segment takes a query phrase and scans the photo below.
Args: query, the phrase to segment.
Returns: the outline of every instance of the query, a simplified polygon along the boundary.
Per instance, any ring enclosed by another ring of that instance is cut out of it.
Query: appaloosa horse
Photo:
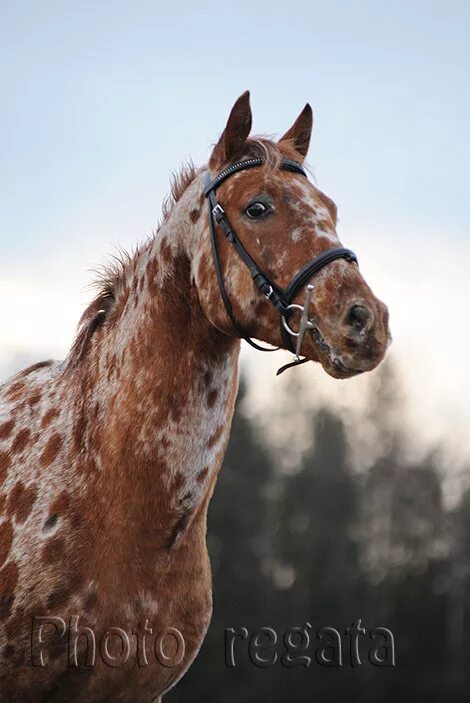
[[[211,576],[205,541],[207,508],[226,448],[237,390],[240,337],[253,337],[268,343],[297,350],[306,360],[319,361],[330,375],[343,379],[374,368],[384,356],[389,336],[386,309],[362,279],[353,253],[341,247],[336,234],[336,205],[306,178],[301,165],[308,149],[313,117],[309,105],[279,142],[248,137],[252,121],[248,92],[237,100],[207,167],[186,167],[175,181],[158,232],[133,255],[120,262],[101,282],[99,293],[82,317],[77,337],[65,362],[42,361],[17,374],[0,388],[0,470],[2,519],[0,525],[0,701],[5,702],[148,702],[158,700],[183,674],[198,652],[211,618]]]

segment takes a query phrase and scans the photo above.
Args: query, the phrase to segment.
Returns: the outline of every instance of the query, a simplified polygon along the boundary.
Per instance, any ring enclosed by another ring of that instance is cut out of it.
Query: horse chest
[[[212,607],[210,566],[204,539],[203,525],[198,523],[176,549],[161,558],[152,578],[144,576],[135,585],[135,590],[129,592],[122,602],[121,615],[127,629],[133,633],[130,660],[121,670],[120,682],[117,687],[123,700],[136,701],[149,701],[149,695],[160,695],[178,680],[188,668],[199,650],[210,622]],[[109,691],[109,681],[104,688]]]

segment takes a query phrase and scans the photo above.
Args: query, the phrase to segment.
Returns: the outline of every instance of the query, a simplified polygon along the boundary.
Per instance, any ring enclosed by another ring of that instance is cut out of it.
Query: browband
[[[218,174],[216,178],[211,181],[209,172],[206,173],[209,179],[203,194],[207,196],[209,192],[215,189],[230,176],[240,171],[263,165],[265,162],[260,158],[250,158],[235,163],[225,169]],[[281,166],[282,170],[287,170],[293,172],[297,172],[307,178],[307,174],[301,165],[294,161],[286,159],[282,161]]]

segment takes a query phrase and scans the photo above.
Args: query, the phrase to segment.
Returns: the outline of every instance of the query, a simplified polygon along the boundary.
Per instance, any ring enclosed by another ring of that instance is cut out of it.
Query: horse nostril
[[[359,332],[363,331],[366,327],[372,320],[372,312],[365,306],[356,304],[350,308],[349,312],[346,318],[346,323],[355,331]]]

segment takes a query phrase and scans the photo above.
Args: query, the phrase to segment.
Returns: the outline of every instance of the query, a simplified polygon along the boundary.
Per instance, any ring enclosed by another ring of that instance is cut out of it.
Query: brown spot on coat
[[[23,451],[27,445],[31,434],[30,428],[25,428],[20,430],[16,436],[13,442],[12,447],[12,451],[15,453],[19,453]]]
[[[0,485],[3,484],[6,478],[8,470],[11,464],[11,460],[9,455],[5,451],[0,451]]]
[[[37,492],[35,488],[31,487],[25,487],[21,481],[18,481],[15,485],[10,494],[8,500],[8,513],[11,517],[15,516],[18,523],[22,524],[30,514],[34,503],[37,497]]]
[[[10,616],[12,607],[15,597],[14,593],[18,580],[18,570],[17,566],[13,561],[4,567],[0,572],[0,619],[3,620]]]
[[[48,440],[40,457],[40,461],[43,466],[48,466],[54,461],[58,454],[60,450],[63,443],[63,439],[60,434],[54,433]]]
[[[60,412],[58,408],[50,408],[44,415],[41,422],[41,427],[44,428],[48,426],[52,420],[56,418],[59,414],[59,412]]]
[[[74,446],[77,451],[81,451],[84,436],[86,428],[86,422],[84,413],[82,413],[74,426],[73,431]]]
[[[0,526],[0,564],[3,564],[6,560],[10,551],[13,539],[13,529],[10,520],[3,522]]]
[[[220,438],[225,428],[225,424],[221,424],[210,438],[208,443],[208,447],[213,447],[217,442]]]
[[[41,397],[42,397],[40,392],[36,392],[32,394],[31,394],[28,400],[28,403],[30,407],[32,407],[38,403],[41,399]]]
[[[201,210],[199,209],[192,209],[190,212],[190,218],[193,223],[196,223],[199,218],[201,214]]]
[[[14,427],[15,423],[13,419],[0,424],[0,440],[3,440],[9,437]]]
[[[216,389],[214,389],[210,391],[208,395],[207,400],[208,407],[212,407],[215,403],[217,398],[218,392]]]
[[[196,479],[197,483],[201,484],[202,483],[203,483],[209,471],[209,467],[205,467],[198,475]]]
[[[7,397],[11,400],[16,400],[21,397],[21,394],[25,387],[25,383],[23,382],[17,382],[13,383],[9,390],[7,394]]]

